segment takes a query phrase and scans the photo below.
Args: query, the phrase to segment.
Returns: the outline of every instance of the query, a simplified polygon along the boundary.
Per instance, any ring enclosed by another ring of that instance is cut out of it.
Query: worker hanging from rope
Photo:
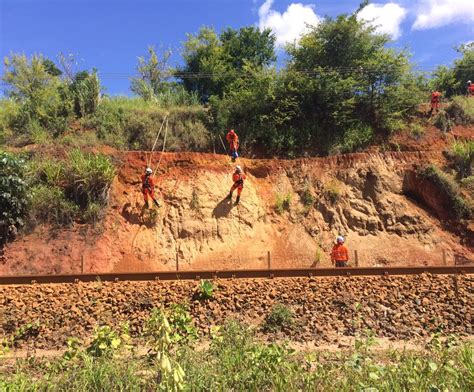
[[[232,157],[232,161],[235,162],[235,161],[238,157],[239,140],[238,136],[232,128],[226,135],[226,139],[229,144],[230,154],[228,154]]]
[[[442,94],[438,91],[436,90],[431,93],[430,104],[430,110],[429,115],[431,116],[433,113],[434,110],[436,113],[439,112],[441,101]]]
[[[146,173],[141,176],[142,182],[142,191],[144,199],[145,205],[143,206],[147,209],[149,208],[149,204],[148,199],[150,197],[154,204],[158,207],[160,207],[159,203],[156,199],[154,193],[154,181],[152,176],[153,172],[151,168],[147,167],[149,168],[146,168],[145,172]]]
[[[231,188],[230,191],[229,195],[227,197],[228,199],[232,199],[233,192],[237,189],[237,194],[236,203],[237,205],[240,201],[240,196],[242,192],[246,178],[245,174],[242,172],[242,168],[238,165],[237,165],[234,172],[232,177],[234,183]]]

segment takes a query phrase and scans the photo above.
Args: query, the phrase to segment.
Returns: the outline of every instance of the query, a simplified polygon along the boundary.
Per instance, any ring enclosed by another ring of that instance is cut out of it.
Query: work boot
[[[238,195],[236,199],[235,204],[239,204],[240,200],[240,195]]]
[[[144,207],[145,209],[149,209],[149,203],[150,202],[146,201]]]
[[[232,193],[229,193],[226,198],[227,199],[232,199]]]
[[[160,203],[155,199],[153,199],[153,201],[156,207],[159,207],[157,208],[161,207]]]

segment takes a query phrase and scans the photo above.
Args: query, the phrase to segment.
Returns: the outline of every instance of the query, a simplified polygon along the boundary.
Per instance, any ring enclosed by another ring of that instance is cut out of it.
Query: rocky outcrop
[[[456,258],[472,259],[471,249],[464,247],[454,234],[444,231],[436,218],[404,195],[405,173],[421,161],[439,159],[434,152],[392,153],[358,153],[326,158],[304,159],[290,161],[241,159],[240,163],[248,176],[240,204],[236,205],[225,198],[230,188],[233,166],[227,157],[221,155],[185,153],[164,155],[156,177],[158,197],[163,205],[156,213],[142,212],[143,202],[140,191],[139,176],[146,162],[145,153],[125,153],[119,157],[122,165],[112,187],[110,203],[104,221],[93,227],[78,226],[52,235],[48,228],[41,228],[5,248],[4,264],[0,264],[0,274],[33,271],[37,273],[131,271],[169,270],[184,269],[266,268],[267,252],[271,253],[272,267],[329,265],[329,253],[336,234],[345,234],[350,251],[358,250],[360,265],[395,264],[432,264],[442,262],[442,249],[446,251],[450,263]],[[289,199],[287,208],[279,215],[274,207],[277,197]]]

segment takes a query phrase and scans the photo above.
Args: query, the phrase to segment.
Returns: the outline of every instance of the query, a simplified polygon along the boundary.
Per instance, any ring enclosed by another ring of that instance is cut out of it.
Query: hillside
[[[233,165],[227,156],[204,153],[164,153],[156,178],[158,195],[162,205],[156,217],[141,213],[143,202],[140,190],[140,177],[146,162],[146,152],[118,152],[110,149],[106,152],[117,162],[118,173],[113,182],[105,218],[94,225],[76,224],[69,228],[58,229],[43,225],[6,246],[0,268],[0,274],[58,273],[88,272],[113,272],[164,270],[175,270],[177,259],[180,269],[266,268],[268,251],[273,267],[312,266],[329,265],[329,252],[335,236],[340,232],[345,235],[352,254],[357,249],[360,265],[411,264],[437,264],[443,262],[442,250],[446,250],[448,263],[473,261],[473,233],[466,227],[452,227],[442,220],[442,195],[434,193],[426,195],[425,189],[416,189],[417,183],[410,180],[415,167],[429,163],[444,165],[442,138],[430,143],[430,135],[427,131],[424,151],[372,151],[328,157],[290,160],[262,159],[239,159],[247,177],[241,203],[237,206],[225,199],[231,184]],[[473,129],[460,128],[453,131],[469,137]],[[402,149],[412,150],[406,140],[397,140]],[[416,200],[406,194],[418,196]]]

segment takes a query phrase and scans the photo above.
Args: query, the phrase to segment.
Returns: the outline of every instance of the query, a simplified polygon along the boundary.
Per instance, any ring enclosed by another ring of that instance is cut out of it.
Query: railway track
[[[236,270],[171,271],[148,272],[138,273],[121,273],[87,274],[43,275],[0,276],[0,285],[18,285],[85,282],[100,281],[127,281],[188,280],[211,279],[279,278],[300,277],[328,277],[371,276],[414,275],[426,273],[433,274],[455,275],[460,274],[474,274],[474,264],[458,266],[425,266],[403,267],[358,267],[336,268],[276,269],[258,269]]]

